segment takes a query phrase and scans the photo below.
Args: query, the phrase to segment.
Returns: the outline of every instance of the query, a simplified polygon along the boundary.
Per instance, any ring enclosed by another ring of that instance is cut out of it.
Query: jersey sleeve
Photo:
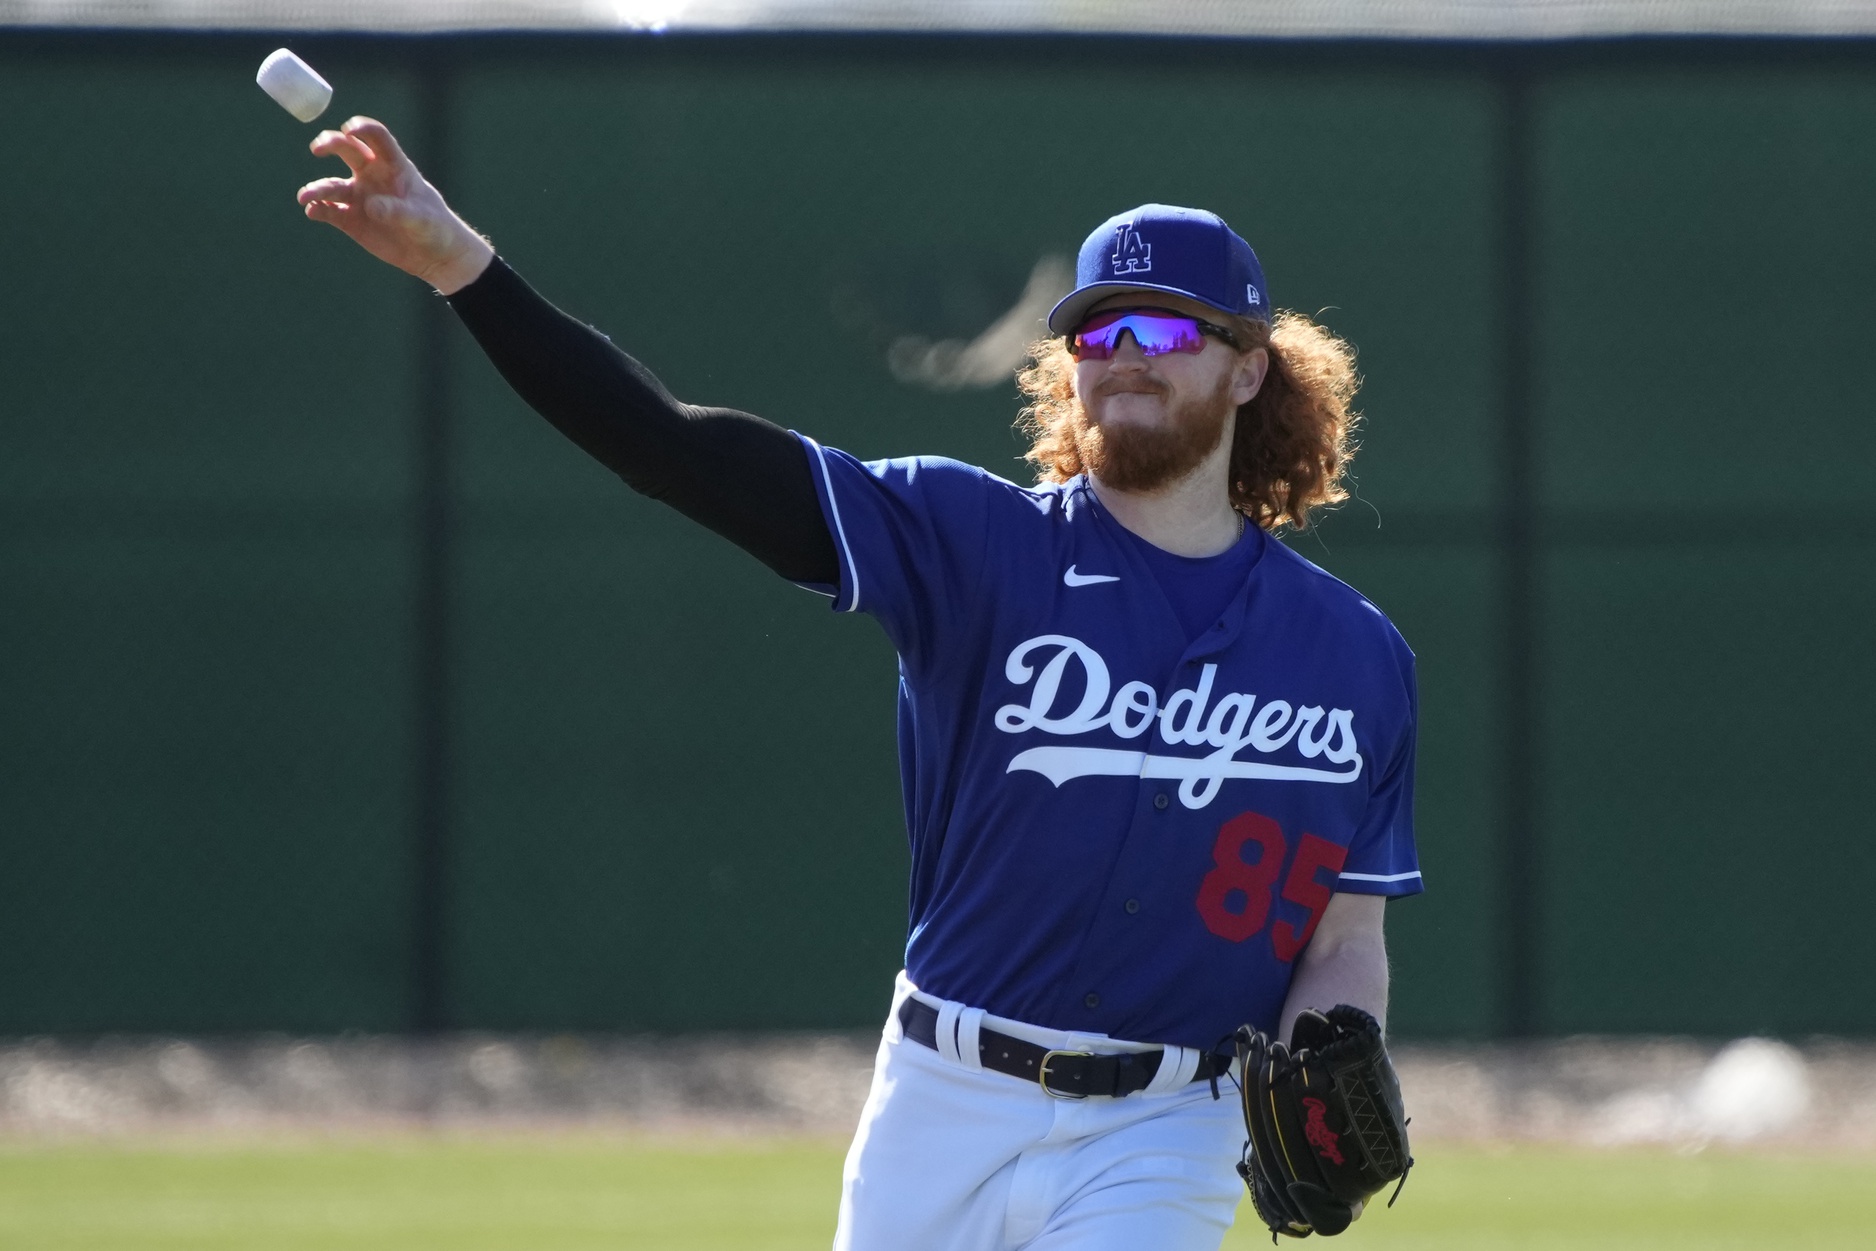
[[[865,462],[798,434],[806,448],[822,511],[836,548],[839,581],[832,585],[803,585],[832,597],[835,612],[864,612],[878,620],[903,657],[915,665],[940,645],[950,627],[962,624],[981,600],[979,593],[989,536],[988,512],[996,481],[982,469],[943,457],[913,457]]]
[[[1413,823],[1414,778],[1417,729],[1417,698],[1416,681],[1410,654],[1403,670],[1407,688],[1405,722],[1394,743],[1391,757],[1377,780],[1335,887],[1341,892],[1402,897],[1425,890],[1417,854]]]

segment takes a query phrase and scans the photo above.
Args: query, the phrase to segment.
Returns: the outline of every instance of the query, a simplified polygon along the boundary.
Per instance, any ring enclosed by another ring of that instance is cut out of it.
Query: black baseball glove
[[[1348,1227],[1358,1207],[1386,1185],[1397,1182],[1396,1197],[1412,1164],[1397,1076],[1386,1052],[1377,1021],[1360,1009],[1340,1004],[1325,1014],[1310,1009],[1297,1018],[1288,1048],[1246,1025],[1235,1036],[1240,1085],[1249,1139],[1238,1170],[1250,1189],[1255,1207],[1274,1236],[1337,1235]]]

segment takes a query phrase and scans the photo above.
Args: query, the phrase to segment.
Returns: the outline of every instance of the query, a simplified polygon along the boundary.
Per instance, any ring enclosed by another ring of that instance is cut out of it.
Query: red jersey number
[[[1227,821],[1220,829],[1213,851],[1215,868],[1204,876],[1195,904],[1207,927],[1213,933],[1232,942],[1243,942],[1263,930],[1269,915],[1272,889],[1280,872],[1287,848],[1285,838],[1276,820],[1253,812],[1245,812]],[[1244,857],[1254,843],[1257,857],[1249,862]]]
[[[1263,931],[1269,919],[1275,888],[1289,845],[1278,822],[1261,814],[1246,811],[1222,825],[1213,849],[1214,868],[1203,878],[1194,904],[1209,931],[1232,942],[1243,942]],[[1279,920],[1271,933],[1274,952],[1281,961],[1290,962],[1307,946],[1332,894],[1333,886],[1318,879],[1319,871],[1339,872],[1348,850],[1316,835],[1304,833],[1283,888],[1282,898],[1305,908],[1309,914],[1300,931],[1288,922]]]
[[[1333,886],[1318,879],[1318,870],[1327,869],[1332,876],[1339,872],[1346,858],[1348,849],[1309,833],[1304,833],[1282,893],[1283,898],[1308,908],[1308,917],[1299,933],[1289,922],[1278,920],[1272,930],[1272,946],[1279,960],[1289,963],[1307,946],[1330,900]]]

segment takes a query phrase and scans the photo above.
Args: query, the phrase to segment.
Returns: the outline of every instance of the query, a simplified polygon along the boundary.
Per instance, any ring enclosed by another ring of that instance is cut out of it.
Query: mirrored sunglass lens
[[[1110,359],[1123,332],[1132,332],[1144,356],[1153,356],[1175,351],[1198,352],[1203,350],[1203,337],[1196,319],[1172,315],[1121,313],[1098,316],[1082,327],[1076,336],[1076,356],[1086,359]]]
[[[1125,316],[1120,313],[1108,313],[1093,316],[1077,330],[1073,342],[1075,357],[1087,359],[1106,359],[1111,356],[1118,333],[1117,323]]]
[[[1108,328],[1090,330],[1085,329],[1077,333],[1074,340],[1074,355],[1081,359],[1108,359],[1113,354],[1114,337]]]
[[[1151,356],[1173,351],[1196,352],[1203,350],[1203,338],[1195,318],[1146,317],[1139,319],[1145,324],[1146,334],[1134,331],[1144,354]]]

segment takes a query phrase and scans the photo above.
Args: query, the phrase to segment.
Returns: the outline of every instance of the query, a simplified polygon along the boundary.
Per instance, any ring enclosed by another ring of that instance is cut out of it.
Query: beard
[[[1188,398],[1170,411],[1166,423],[1148,426],[1132,422],[1098,424],[1089,417],[1085,404],[1076,405],[1073,439],[1083,469],[1113,489],[1133,493],[1151,493],[1192,473],[1220,445],[1233,410],[1228,401],[1232,379],[1225,375],[1210,394]],[[1103,396],[1118,392],[1102,391]]]

